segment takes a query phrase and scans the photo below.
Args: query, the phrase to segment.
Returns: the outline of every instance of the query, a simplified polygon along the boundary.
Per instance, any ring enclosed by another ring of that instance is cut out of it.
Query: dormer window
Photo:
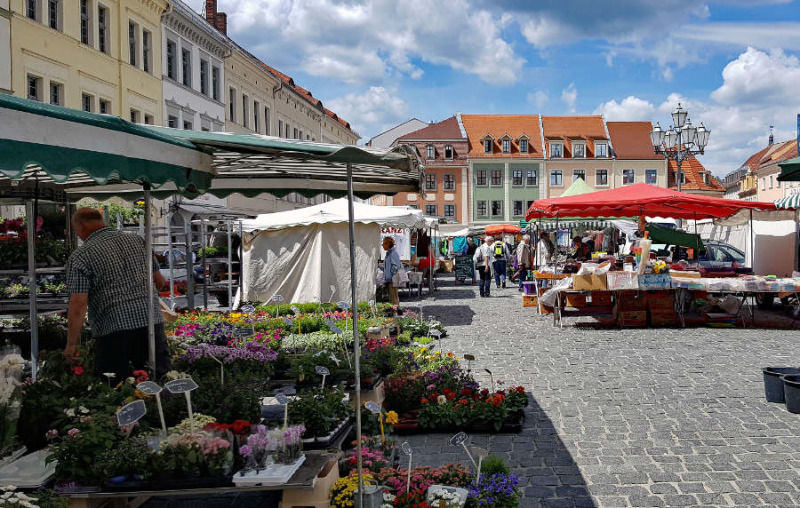
[[[427,146],[427,159],[434,159],[435,155],[434,145],[430,144],[428,145]]]
[[[483,140],[484,146],[484,152],[487,153],[491,153],[492,151],[492,140],[487,138]]]
[[[508,139],[503,139],[502,142],[502,149],[503,153],[510,153],[510,140]]]
[[[573,158],[586,158],[586,144],[583,142],[573,142]]]
[[[445,159],[450,160],[454,159],[453,158],[453,146],[451,145],[446,145],[444,151],[445,155]]]
[[[595,142],[595,158],[608,158],[608,144],[605,142]]]
[[[523,138],[519,140],[519,147],[520,153],[528,153],[528,140]]]
[[[563,158],[563,143],[559,142],[550,142],[550,158]]]

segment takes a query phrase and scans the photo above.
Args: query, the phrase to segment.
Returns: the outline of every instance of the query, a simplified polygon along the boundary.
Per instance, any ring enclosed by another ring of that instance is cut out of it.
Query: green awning
[[[773,201],[778,209],[800,209],[800,194],[795,194]]]
[[[782,170],[778,176],[778,181],[800,181],[800,157],[796,157],[778,164]]]
[[[20,186],[11,184],[6,179],[36,182],[36,186],[54,185],[59,188],[84,187],[119,182],[149,183],[154,189],[168,182],[179,191],[202,192],[209,187],[213,173],[211,156],[189,141],[108,115],[89,113],[0,94],[0,190]]]
[[[669,245],[674,245],[702,250],[704,249],[704,245],[699,235],[687,233],[671,229],[661,227],[654,224],[647,224],[646,229],[649,233],[649,237],[655,243],[661,243]]]
[[[563,192],[559,197],[563,197],[586,194],[597,191],[587,184],[583,178],[577,178],[568,189]]]

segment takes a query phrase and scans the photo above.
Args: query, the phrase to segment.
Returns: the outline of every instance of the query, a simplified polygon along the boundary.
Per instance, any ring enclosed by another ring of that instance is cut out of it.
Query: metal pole
[[[681,170],[682,162],[682,133],[680,128],[676,128],[678,135],[678,142],[676,154],[677,170],[677,174],[676,178],[677,184],[677,188],[678,192],[681,192],[682,186],[682,174]]]
[[[170,298],[174,298],[175,294],[174,287],[174,263],[172,251],[173,251],[172,226],[172,218],[173,214],[171,212],[167,217],[167,233],[168,253],[168,257],[170,280],[169,286],[170,288]]]
[[[152,240],[152,229],[150,207],[151,207],[150,184],[146,182],[143,184],[144,190],[145,213],[144,218],[145,240],[147,262],[148,300],[148,311],[147,309],[148,323],[149,362],[153,377],[156,377],[156,346],[154,324],[154,307],[155,303],[154,294],[153,263]]]
[[[231,238],[232,230],[232,223],[229,218],[227,221],[227,254],[228,276],[228,309],[230,313],[232,310],[233,299],[232,290],[232,236]]]
[[[209,275],[206,263],[207,240],[206,229],[206,220],[201,218],[200,237],[201,239],[200,243],[203,254],[201,257],[201,264],[203,276],[203,309],[208,310],[208,275]]]
[[[185,257],[187,287],[186,291],[187,303],[188,308],[193,311],[195,307],[194,290],[193,259],[192,245],[193,241],[191,221],[184,218],[184,235]]]
[[[754,210],[750,209],[750,221],[749,226],[750,232],[751,254],[751,268],[755,274],[755,269],[754,256],[755,252],[754,245],[754,239],[753,216],[753,211]]]
[[[28,266],[29,286],[29,311],[31,338],[31,346],[32,380],[37,381],[39,343],[38,336],[38,316],[36,292],[37,285],[36,276],[35,242],[37,218],[35,214],[33,200],[27,200],[26,205],[27,231]]]
[[[348,206],[349,245],[351,276],[351,307],[353,315],[354,365],[355,371],[356,427],[357,467],[359,506],[364,506],[363,497],[364,485],[362,472],[363,462],[362,458],[361,423],[361,406],[360,359],[360,348],[358,324],[358,305],[356,293],[357,283],[354,219],[354,202],[352,168],[352,164],[348,163],[347,168]]]

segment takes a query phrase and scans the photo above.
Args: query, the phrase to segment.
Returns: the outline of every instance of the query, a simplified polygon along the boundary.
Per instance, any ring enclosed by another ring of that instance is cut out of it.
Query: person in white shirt
[[[480,284],[479,288],[481,297],[486,297],[490,296],[490,291],[492,279],[492,262],[493,258],[492,251],[492,245],[495,239],[491,236],[486,236],[484,244],[477,248],[473,257],[474,264],[479,274]]]

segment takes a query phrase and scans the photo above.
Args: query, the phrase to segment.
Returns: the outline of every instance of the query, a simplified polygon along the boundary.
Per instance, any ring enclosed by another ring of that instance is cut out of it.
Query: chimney
[[[771,125],[770,128],[770,132],[768,145],[770,146],[773,145],[774,141],[774,136],[773,132],[774,126]]]
[[[216,29],[224,35],[227,35],[227,14],[223,12],[224,13],[216,13]]]
[[[205,18],[208,23],[216,27],[217,5],[217,0],[205,0]]]

